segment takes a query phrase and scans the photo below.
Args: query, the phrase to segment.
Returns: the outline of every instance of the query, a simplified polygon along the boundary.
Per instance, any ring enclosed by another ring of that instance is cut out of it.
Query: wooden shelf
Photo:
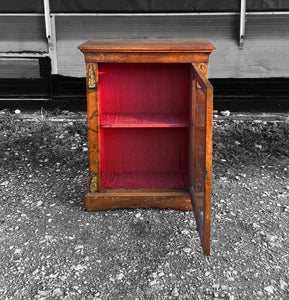
[[[167,128],[174,127],[172,128],[181,127],[188,127],[189,125],[188,115],[184,114],[161,114],[129,113],[125,114],[121,113],[122,114],[100,114],[100,128]]]
[[[192,206],[189,193],[183,190],[147,190],[121,189],[102,189],[99,193],[94,193],[88,192],[85,196],[85,207],[87,211],[97,211],[110,209],[129,208],[164,208],[186,210],[192,211]]]

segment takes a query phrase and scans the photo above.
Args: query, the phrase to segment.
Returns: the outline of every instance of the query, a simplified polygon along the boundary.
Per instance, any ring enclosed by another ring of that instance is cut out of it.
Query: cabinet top
[[[209,41],[205,40],[90,40],[77,47],[83,52],[123,52],[183,52],[212,52],[215,48]]]

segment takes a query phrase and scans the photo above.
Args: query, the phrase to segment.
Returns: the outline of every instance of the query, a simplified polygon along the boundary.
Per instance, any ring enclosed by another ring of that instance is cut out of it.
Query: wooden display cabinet
[[[209,55],[215,47],[208,41],[173,41],[99,40],[86,42],[78,47],[84,54],[86,64],[89,171],[89,189],[85,196],[85,207],[87,211],[94,211],[121,208],[163,208],[187,210],[193,210],[195,215],[204,253],[209,255],[210,245],[211,174],[212,170],[212,119],[213,89],[207,77]]]

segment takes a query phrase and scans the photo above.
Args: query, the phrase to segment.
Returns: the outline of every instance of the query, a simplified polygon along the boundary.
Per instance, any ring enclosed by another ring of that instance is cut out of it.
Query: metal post
[[[50,13],[50,5],[49,0],[44,0],[44,10],[45,22],[46,36],[48,40],[51,36],[51,30]]]
[[[240,49],[243,49],[244,44],[245,32],[246,13],[246,0],[241,0],[240,18],[240,28],[239,45]]]
[[[57,51],[56,44],[57,46],[56,35],[55,18],[55,14],[51,14],[51,36],[49,44],[49,51],[51,59],[51,73],[54,74],[58,74],[58,68],[57,55]]]
[[[46,35],[48,43],[48,50],[49,56],[51,60],[51,73],[54,74],[58,74],[57,56],[56,47],[56,36],[55,19],[55,15],[50,13],[50,5],[49,0],[44,0],[44,11],[45,21]]]

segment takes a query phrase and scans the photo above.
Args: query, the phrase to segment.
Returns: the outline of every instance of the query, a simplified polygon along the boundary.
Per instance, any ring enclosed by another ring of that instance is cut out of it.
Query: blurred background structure
[[[283,0],[216,0],[127,0],[123,1],[111,0],[102,1],[90,0],[81,1],[75,0],[10,0],[1,2],[0,16],[0,107],[16,106],[28,104],[67,106],[85,109],[85,66],[82,55],[76,46],[89,39],[195,39],[208,40],[215,45],[216,49],[210,57],[209,77],[215,89],[215,109],[271,111],[289,110],[289,1]]]

